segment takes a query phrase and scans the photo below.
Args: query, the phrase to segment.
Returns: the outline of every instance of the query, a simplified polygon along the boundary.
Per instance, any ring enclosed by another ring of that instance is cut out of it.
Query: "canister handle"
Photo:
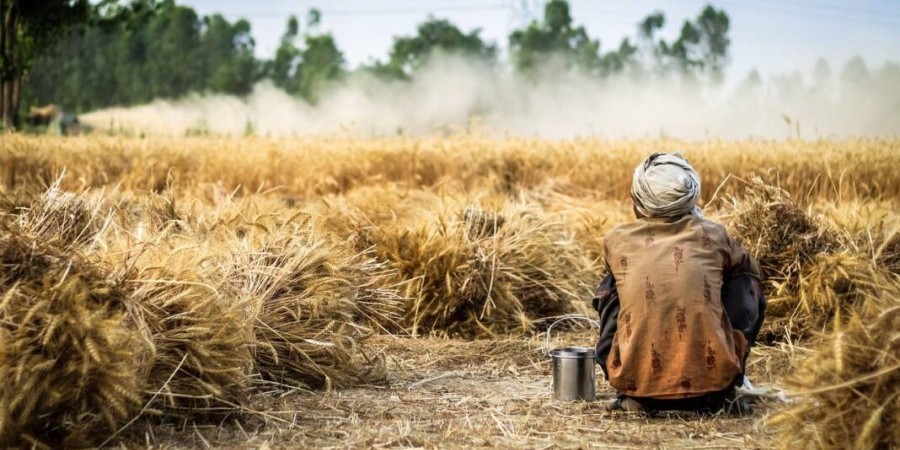
[[[542,349],[545,356],[550,354],[550,347],[551,333],[554,326],[563,321],[570,320],[581,320],[589,322],[592,325],[597,328],[598,332],[602,332],[602,328],[598,321],[589,318],[585,316],[579,315],[570,315],[561,317],[550,325],[547,330],[544,345]]]

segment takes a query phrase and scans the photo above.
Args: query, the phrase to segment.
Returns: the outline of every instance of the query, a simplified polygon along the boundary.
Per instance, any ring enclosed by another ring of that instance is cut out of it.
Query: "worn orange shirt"
[[[617,330],[607,362],[610,385],[629,396],[659,398],[686,398],[722,390],[728,386],[742,370],[741,362],[748,345],[742,334],[732,330],[721,300],[721,290],[724,278],[747,272],[759,279],[759,267],[742,247],[730,237],[722,226],[699,217],[688,215],[674,222],[657,219],[644,219],[612,229],[605,238],[606,262],[615,279],[620,305],[617,321]]]

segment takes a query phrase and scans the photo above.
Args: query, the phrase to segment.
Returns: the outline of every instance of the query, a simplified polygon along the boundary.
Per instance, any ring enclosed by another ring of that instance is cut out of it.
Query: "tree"
[[[111,22],[92,19],[82,26],[73,27],[50,49],[35,61],[26,86],[25,100],[41,104],[54,103],[76,112],[113,105],[128,105],[148,102],[157,97],[178,97],[190,92],[214,91],[242,95],[249,93],[260,76],[260,66],[253,54],[254,45],[249,22],[242,20],[231,23],[219,15],[199,17],[194,10],[177,5],[170,0],[160,2],[143,0],[132,5],[126,19]]]
[[[661,40],[659,44],[659,53],[666,56],[669,61],[665,68],[674,68],[683,73],[704,72],[710,74],[714,80],[721,80],[723,70],[729,59],[728,51],[731,43],[728,33],[730,26],[730,20],[725,10],[719,10],[708,4],[694,21],[686,20],[683,24],[678,37],[671,45]]]
[[[660,69],[663,65],[662,59],[665,55],[666,42],[662,39],[656,40],[657,32],[663,28],[666,22],[664,13],[660,11],[655,11],[643,19],[638,25],[639,35],[638,42],[643,48],[645,53],[647,53],[652,57],[654,66]]]
[[[296,43],[299,33],[299,24],[296,16],[290,16],[288,19],[285,32],[281,38],[280,44],[276,51],[274,58],[266,63],[266,68],[265,73],[272,81],[277,86],[290,93],[295,93],[299,90],[294,76],[300,55],[300,51],[297,47]]]
[[[436,54],[453,55],[458,55],[492,64],[496,61],[496,46],[485,42],[481,37],[479,28],[465,33],[448,20],[429,17],[426,21],[419,24],[415,35],[395,37],[386,63],[378,61],[363,69],[387,79],[408,79],[413,76],[415,72],[425,66]]]
[[[2,13],[2,30],[0,30],[0,119],[3,127],[13,128],[18,125],[18,113],[23,83],[36,57],[57,41],[67,28],[88,20],[92,7],[88,0],[0,0],[0,13]]]
[[[865,62],[861,56],[857,55],[846,62],[841,74],[841,81],[845,84],[861,84],[869,80],[872,77]]]
[[[299,68],[299,95],[311,102],[317,101],[324,85],[331,81],[339,79],[344,73],[343,67],[344,61],[343,55],[337,47],[332,34],[308,35],[305,39],[305,48],[300,55],[301,60]]]
[[[833,74],[830,66],[826,60],[820,57],[816,62],[812,74],[812,78],[814,82],[814,89],[817,94],[828,94],[832,92],[834,88]]]
[[[590,38],[583,26],[574,27],[568,4],[565,0],[552,0],[545,5],[543,22],[533,22],[524,29],[514,30],[509,37],[510,52],[514,66],[521,72],[532,75],[543,62],[552,57],[559,57],[567,67],[576,67],[588,72],[598,72],[602,67],[599,41]]]
[[[232,24],[220,15],[216,15],[202,18],[203,28],[200,53],[202,66],[201,72],[207,77],[203,84],[205,88],[212,91],[240,95],[248,94],[257,80],[257,63],[253,53],[255,42],[250,32],[251,28],[247,20],[242,19]]]
[[[264,75],[269,77],[275,85],[294,95],[298,95],[311,102],[317,101],[319,92],[324,85],[343,76],[344,72],[344,57],[330,33],[314,34],[308,32],[303,35],[303,47],[298,47],[300,32],[299,22],[295,16],[291,16],[288,20],[285,33],[273,59],[265,63]],[[321,13],[312,8],[307,15],[306,29],[312,31],[317,27],[321,20]]]

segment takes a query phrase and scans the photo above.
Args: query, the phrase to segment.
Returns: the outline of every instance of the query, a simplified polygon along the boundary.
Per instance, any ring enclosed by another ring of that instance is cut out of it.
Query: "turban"
[[[647,217],[664,218],[678,218],[688,214],[703,216],[695,204],[701,192],[701,184],[699,176],[692,166],[681,154],[677,152],[673,154],[655,153],[646,158],[634,171],[631,192],[634,205],[638,212]]]

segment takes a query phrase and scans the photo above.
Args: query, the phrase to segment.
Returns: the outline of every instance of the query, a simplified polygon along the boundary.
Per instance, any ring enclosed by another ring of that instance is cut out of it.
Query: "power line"
[[[424,7],[387,8],[377,9],[324,9],[320,11],[325,18],[332,16],[345,17],[418,14],[427,13],[474,11],[489,11],[504,10],[509,7],[505,4],[487,4],[489,5],[471,6],[447,5]],[[253,18],[268,17],[283,17],[292,13],[287,11],[248,11],[246,12],[237,12],[229,13],[237,16]]]

